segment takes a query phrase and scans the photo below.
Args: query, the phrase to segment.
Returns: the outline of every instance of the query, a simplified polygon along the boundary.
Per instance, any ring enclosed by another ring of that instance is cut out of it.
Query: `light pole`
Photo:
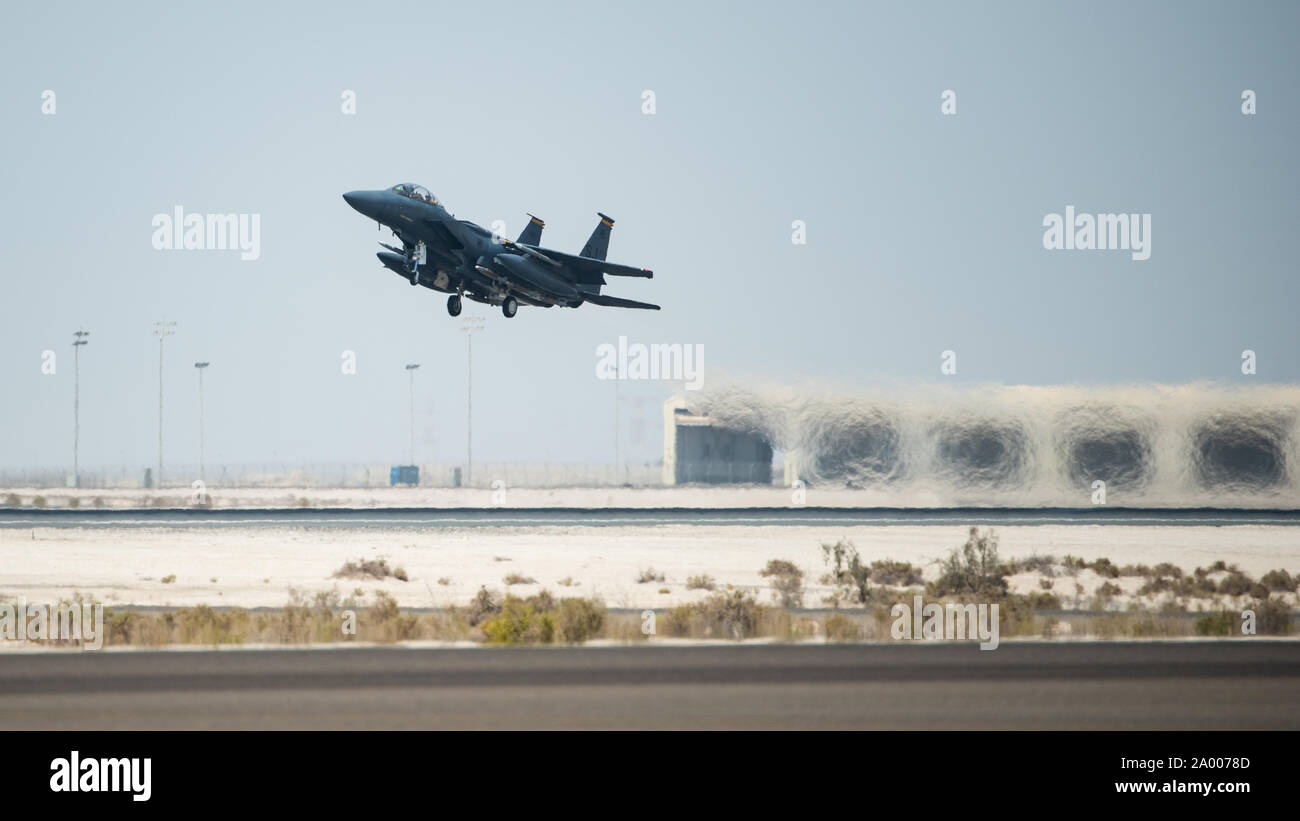
[[[158,435],[157,470],[155,478],[155,487],[161,489],[162,483],[163,447],[163,354],[165,338],[175,333],[175,321],[162,320],[154,323],[154,335],[159,338],[159,412]]]
[[[414,454],[415,417],[414,404],[414,371],[420,367],[420,363],[412,363],[405,366],[409,376],[410,386],[410,465],[415,465]]]
[[[473,333],[483,329],[482,317],[468,316],[462,322],[462,330],[466,333],[467,345],[467,442],[466,487],[472,487],[472,337]]]
[[[200,440],[199,443],[199,475],[200,480],[204,480],[204,405],[203,378],[204,370],[210,365],[208,361],[193,363],[198,375],[200,408],[199,427]]]
[[[79,487],[79,347],[89,344],[87,338],[90,334],[82,329],[80,329],[74,333],[74,397],[74,462],[73,483],[74,487]]]

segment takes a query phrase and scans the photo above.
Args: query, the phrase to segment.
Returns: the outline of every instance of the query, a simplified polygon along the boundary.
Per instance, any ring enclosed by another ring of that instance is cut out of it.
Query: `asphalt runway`
[[[763,645],[439,649],[381,648],[204,651],[18,652],[0,654],[0,729],[291,729],[556,728],[595,729],[1300,729],[1300,641],[1257,639],[1173,642],[1005,642],[994,651],[980,651],[975,644]]]
[[[799,526],[982,525],[1023,526],[1044,525],[1211,526],[1242,525],[1300,526],[1300,509],[1257,509],[1195,508],[1155,509],[1129,508],[861,508],[793,507],[785,508],[465,508],[188,509],[178,508],[114,510],[54,509],[0,509],[0,527],[17,528],[46,527],[246,527],[451,528],[482,527],[513,528],[684,525],[717,526]]]

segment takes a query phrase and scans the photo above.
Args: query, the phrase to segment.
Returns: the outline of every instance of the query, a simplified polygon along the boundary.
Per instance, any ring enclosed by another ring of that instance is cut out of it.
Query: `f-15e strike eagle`
[[[448,314],[456,316],[462,312],[462,296],[481,303],[501,306],[504,316],[513,318],[520,305],[577,307],[587,302],[603,306],[659,310],[659,306],[601,294],[605,275],[650,278],[652,271],[605,261],[613,220],[604,214],[579,255],[568,254],[539,246],[544,222],[533,216],[516,241],[500,237],[474,223],[454,218],[425,187],[404,183],[384,190],[348,192],[342,196],[353,209],[391,229],[401,243],[401,248],[381,243],[386,250],[376,254],[381,263],[411,283],[449,294],[447,305]]]

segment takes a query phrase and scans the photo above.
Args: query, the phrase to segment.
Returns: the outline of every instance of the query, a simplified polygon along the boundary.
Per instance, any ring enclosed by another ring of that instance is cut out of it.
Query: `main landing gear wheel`
[[[454,294],[448,298],[447,305],[447,309],[449,314],[454,317],[460,315],[462,308],[462,301],[460,295]]]
[[[513,296],[509,296],[502,302],[502,308],[504,316],[508,318],[514,317],[517,312],[518,306],[517,300]]]

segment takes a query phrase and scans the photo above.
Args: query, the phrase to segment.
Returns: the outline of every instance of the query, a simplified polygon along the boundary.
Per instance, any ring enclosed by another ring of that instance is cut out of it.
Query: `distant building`
[[[678,396],[668,400],[664,407],[665,431],[664,443],[663,482],[668,485],[691,483],[730,484],[772,484],[773,449],[767,441],[753,434],[719,426],[710,417],[693,413],[688,408],[683,397]]]

